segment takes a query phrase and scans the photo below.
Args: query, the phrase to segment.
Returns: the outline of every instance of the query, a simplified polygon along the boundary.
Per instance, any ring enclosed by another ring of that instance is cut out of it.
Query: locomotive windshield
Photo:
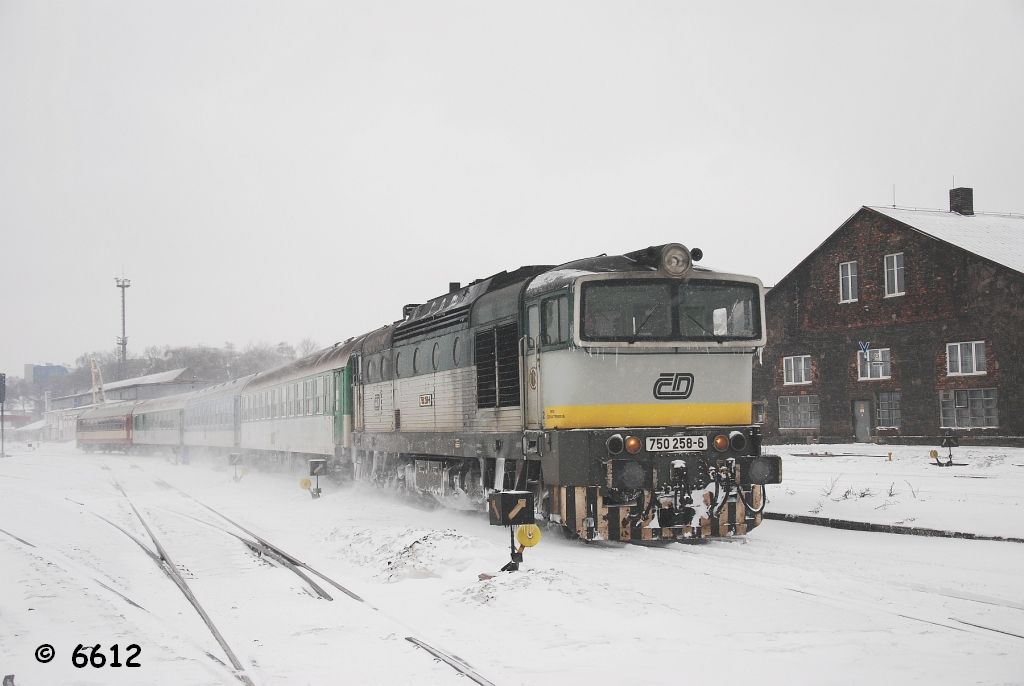
[[[612,341],[633,343],[639,341],[696,341],[757,340],[761,335],[759,287],[755,284],[730,281],[692,279],[679,281],[666,279],[611,279],[585,282],[582,286],[581,339],[589,341]]]

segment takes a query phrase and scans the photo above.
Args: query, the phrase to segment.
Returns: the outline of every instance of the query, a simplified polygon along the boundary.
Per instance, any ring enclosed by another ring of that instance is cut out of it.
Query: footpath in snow
[[[987,536],[1024,538],[1024,448],[966,447],[953,449],[954,462],[963,466],[937,467],[929,456],[930,450],[938,450],[941,460],[946,461],[949,450],[928,446],[893,446],[866,444],[766,446],[765,451],[783,456],[783,484],[770,488],[768,511],[782,514],[803,515],[878,524],[954,531]]]

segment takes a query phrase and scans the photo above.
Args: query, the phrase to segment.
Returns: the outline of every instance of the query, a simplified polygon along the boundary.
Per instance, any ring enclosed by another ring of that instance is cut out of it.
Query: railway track
[[[179,589],[196,611],[228,659],[234,669],[233,675],[246,686],[255,686],[246,669],[194,594],[178,568],[147,522],[119,482],[114,480],[114,484],[128,502],[131,509],[146,532],[155,548],[155,552],[147,548],[143,542],[118,525],[104,518],[103,519],[121,531],[142,548]]]
[[[217,531],[239,542],[259,557],[272,561],[297,576],[316,598],[329,602],[336,601],[325,585],[337,590],[351,601],[358,603],[401,628],[402,638],[434,659],[480,686],[494,686],[493,682],[484,677],[462,658],[415,635],[403,621],[391,616],[339,582],[316,569],[267,539],[184,491],[161,479],[153,479],[157,485],[173,491],[224,522],[227,526],[185,513],[169,510],[173,514],[197,524]],[[243,664],[191,589],[164,545],[158,539],[153,528],[136,506],[125,488],[115,479],[114,486],[123,496],[152,543],[152,549],[142,540],[116,523],[95,513],[99,517],[128,537],[148,555],[176,585],[196,611],[220,646],[233,668],[233,676],[244,684],[253,685],[253,681]],[[324,583],[318,583],[314,577]]]
[[[19,543],[23,547],[31,550],[26,551],[41,562],[58,570],[68,577],[81,582],[83,575],[74,573],[70,570],[60,561],[45,553],[34,544],[4,529],[0,529],[0,533],[5,535]],[[113,588],[109,585],[92,576],[84,576],[88,580],[110,593],[116,596],[126,603],[145,612],[148,610],[121,592]]]
[[[805,515],[766,512],[762,515],[766,519],[786,521],[809,525],[848,530],[869,532],[944,538],[955,538],[971,540],[1024,543],[1024,538],[985,535],[976,533],[908,526],[870,523],[836,518],[830,518]]]

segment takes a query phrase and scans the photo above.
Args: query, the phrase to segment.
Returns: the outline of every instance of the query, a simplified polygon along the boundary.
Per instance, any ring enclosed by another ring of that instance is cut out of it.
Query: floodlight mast
[[[121,289],[121,306],[122,332],[121,336],[117,339],[117,343],[120,348],[120,356],[118,368],[118,373],[119,379],[124,379],[127,360],[126,353],[127,344],[126,327],[125,304],[126,289],[130,287],[131,283],[129,279],[115,277],[115,281],[117,288]]]

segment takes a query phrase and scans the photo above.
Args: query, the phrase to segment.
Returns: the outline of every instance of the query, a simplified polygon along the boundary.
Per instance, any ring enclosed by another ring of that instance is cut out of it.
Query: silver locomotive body
[[[751,423],[751,357],[764,342],[762,286],[757,279],[692,267],[687,249],[674,244],[622,256],[590,258],[558,267],[529,267],[479,281],[422,305],[408,306],[405,320],[367,336],[355,359],[353,441],[349,458],[357,477],[395,484],[456,506],[478,509],[493,491],[532,491],[539,512],[582,538],[644,541],[742,533],[760,523],[764,484],[781,481],[780,459],[761,455],[759,429]]]

